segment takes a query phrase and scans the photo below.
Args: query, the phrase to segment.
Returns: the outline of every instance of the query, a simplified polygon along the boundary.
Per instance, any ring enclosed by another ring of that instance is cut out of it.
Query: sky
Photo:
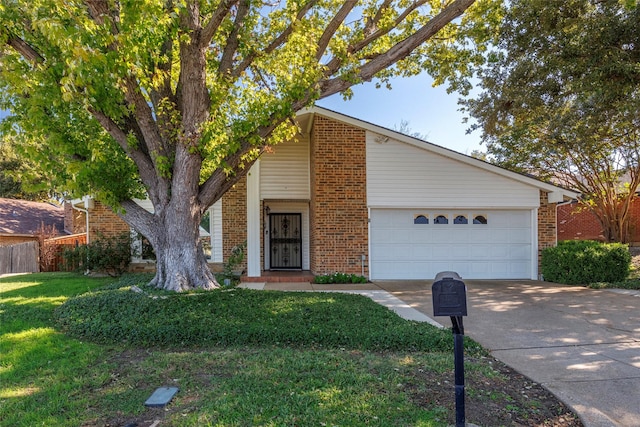
[[[475,150],[486,150],[480,144],[480,130],[465,134],[469,125],[463,123],[464,114],[459,111],[460,107],[457,103],[459,98],[458,93],[447,94],[445,85],[432,88],[432,79],[426,73],[415,77],[393,79],[391,91],[384,88],[376,89],[374,83],[366,83],[353,88],[354,95],[350,100],[344,101],[341,95],[337,94],[317,102],[319,106],[390,129],[399,129],[403,121],[407,122],[411,134],[417,132],[426,137],[426,141],[469,155]]]
[[[319,106],[390,129],[399,129],[403,121],[407,122],[411,134],[417,132],[426,137],[429,142],[451,149],[460,153],[470,155],[473,150],[485,150],[480,144],[480,131],[466,134],[467,124],[462,123],[464,115],[457,104],[459,96],[455,94],[447,94],[445,86],[433,87],[431,77],[425,74],[409,78],[398,78],[393,80],[391,90],[384,88],[376,89],[374,83],[366,83],[353,88],[354,95],[350,100],[344,101],[341,95],[337,94],[317,102]],[[7,113],[0,110],[0,119]]]

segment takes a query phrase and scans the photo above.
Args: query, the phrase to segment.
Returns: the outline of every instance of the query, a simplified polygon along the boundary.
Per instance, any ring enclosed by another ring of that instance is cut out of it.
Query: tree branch
[[[156,181],[153,164],[149,156],[140,149],[135,149],[130,146],[128,141],[127,134],[122,128],[109,117],[100,111],[89,106],[88,110],[101,125],[114,139],[120,146],[131,158],[139,168],[140,176],[143,182],[148,185]]]
[[[202,37],[201,42],[204,45],[201,47],[206,47],[211,41],[216,32],[224,19],[229,13],[232,7],[238,4],[240,0],[227,0],[221,2],[209,21],[205,26],[202,33]]]
[[[239,45],[239,40],[238,36],[243,26],[244,21],[249,11],[249,1],[243,0],[239,2],[233,29],[227,40],[219,66],[219,74],[223,76],[230,72],[233,66],[233,60]]]
[[[335,33],[342,23],[346,18],[353,8],[357,5],[357,1],[349,0],[344,2],[342,6],[327,26],[324,31],[317,44],[318,44],[316,55],[316,59],[319,61],[323,57],[330,42]]]
[[[391,0],[385,0],[378,10],[376,14],[366,25],[364,31],[365,37],[360,41],[347,48],[347,52],[352,55],[359,52],[381,37],[387,34],[393,29],[397,27],[407,16],[418,8],[426,4],[428,0],[415,1],[394,20],[394,25],[380,30],[377,25],[382,17],[382,12],[391,5]],[[341,57],[334,57],[326,65],[327,70],[325,76],[331,76],[338,70],[342,63]]]
[[[246,154],[257,147],[245,140],[240,142],[240,148],[234,153],[227,156],[224,161],[225,165],[235,171],[234,175],[228,176],[223,168],[216,169],[212,174],[200,187],[198,199],[202,207],[209,207],[219,199],[228,190],[243,177],[246,175],[251,167],[257,159],[247,162],[243,159]],[[256,134],[265,140],[273,131],[277,127],[287,119],[276,119],[274,114],[272,114],[272,120],[269,125],[262,126],[256,130]],[[239,165],[243,165],[242,169]]]
[[[295,19],[291,22],[283,32],[279,35],[261,51],[255,51],[245,57],[231,73],[232,78],[238,78],[253,62],[258,55],[269,55],[279,47],[286,43],[293,31],[295,22],[300,21],[306,14],[317,2],[317,0],[311,0],[304,5],[298,12]]]
[[[85,0],[90,16],[98,25],[103,25],[106,17],[110,17],[111,33],[115,35],[120,32],[118,25],[120,21],[119,1],[114,2],[114,8],[111,9],[108,2],[104,0]]]
[[[476,1],[474,0],[456,0],[448,6],[426,24],[409,37],[397,43],[388,50],[363,65],[357,75],[362,81],[367,81],[374,77],[376,73],[387,68],[410,55],[413,50],[421,44],[428,40],[451,21],[460,16]],[[321,82],[320,87],[320,98],[324,98],[331,95],[342,91],[353,85],[353,83],[338,77]]]
[[[181,23],[190,33],[190,39],[181,43],[180,48],[180,74],[178,78],[178,85],[176,91],[176,97],[179,109],[182,114],[182,143],[195,146],[199,139],[200,125],[208,120],[210,101],[209,91],[206,84],[206,57],[205,52],[206,48],[203,44],[198,1],[188,1],[187,10],[181,14]]]
[[[16,36],[10,35],[6,43],[13,48],[17,52],[21,55],[28,61],[34,64],[36,64],[44,62],[44,57],[42,57],[38,51],[22,39]]]

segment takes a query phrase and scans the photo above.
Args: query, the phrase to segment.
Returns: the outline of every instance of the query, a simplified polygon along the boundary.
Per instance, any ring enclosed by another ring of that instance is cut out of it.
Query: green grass
[[[90,279],[70,274],[36,274],[0,279],[0,423],[7,426],[64,425],[61,420],[67,417],[74,420],[82,411],[82,396],[71,405],[67,401],[83,387],[95,383],[92,372],[87,369],[100,353],[100,347],[69,339],[55,330],[52,318],[53,310],[71,296],[100,286],[106,283],[105,279]]]
[[[237,290],[200,294],[167,295],[161,292],[141,295],[127,290],[131,280],[107,286],[113,279],[98,279],[61,273],[18,276],[0,279],[0,426],[73,426],[124,425],[132,420],[163,419],[163,425],[187,426],[296,425],[392,425],[436,426],[439,410],[429,411],[413,404],[403,390],[406,370],[429,365],[451,368],[451,357],[440,352],[451,336],[436,329],[404,321],[366,298],[332,294],[294,294]],[[167,412],[147,409],[142,404],[156,387],[175,384],[181,389]],[[73,338],[60,332],[54,320],[54,311],[67,327],[90,324],[91,328]],[[409,352],[431,341],[409,337],[415,333],[417,337],[433,334],[434,351]],[[382,343],[375,343],[366,335],[377,328],[387,328],[387,333],[376,336]],[[366,348],[394,349],[383,353],[370,353]],[[149,337],[144,334],[160,329],[165,332]],[[216,339],[207,339],[206,330]],[[107,339],[110,330],[116,338]],[[120,327],[133,329],[117,332]]]
[[[406,321],[365,297],[331,293],[292,293],[239,290],[178,294],[147,290],[142,294],[133,293],[129,286],[146,282],[147,276],[127,276],[118,281],[58,273],[17,276],[0,279],[0,426],[122,426],[135,423],[145,427],[160,419],[162,426],[402,426],[436,427],[451,424],[453,417],[453,362],[451,334],[425,324]],[[468,420],[484,411],[484,425],[500,425],[493,414],[507,404],[516,406],[523,419],[533,413],[522,400],[518,386],[508,395],[504,388],[513,386],[514,379],[499,372],[484,350],[467,337],[465,344],[469,358],[466,364],[469,395],[480,398]],[[160,386],[179,386],[179,392],[165,409],[146,408],[142,403]],[[557,414],[557,406],[549,406],[548,413]],[[494,394],[496,401],[485,405]]]
[[[77,338],[102,343],[126,343],[131,346],[183,347],[245,345],[284,345],[296,347],[341,348],[381,351],[388,350],[452,351],[451,333],[424,323],[404,321],[388,309],[363,296],[338,293],[303,293],[249,290],[243,289],[219,290],[186,294],[171,294],[149,290],[144,293],[132,293],[127,286],[89,293],[70,300],[56,311],[57,320],[64,331]],[[471,342],[467,348],[478,349]]]

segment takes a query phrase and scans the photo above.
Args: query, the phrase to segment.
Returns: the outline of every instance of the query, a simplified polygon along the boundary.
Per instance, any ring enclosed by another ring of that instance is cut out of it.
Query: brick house
[[[37,202],[22,200],[4,198],[0,198],[0,246],[6,246],[29,241],[37,241],[39,232],[43,226],[49,231],[57,235],[62,235],[66,234],[64,226],[63,215],[63,209],[50,203]]]
[[[559,241],[566,240],[594,240],[605,241],[603,231],[600,223],[594,214],[587,208],[575,200],[572,203],[559,205],[557,209],[557,232]],[[640,245],[640,198],[636,198],[631,202],[629,214],[630,222],[629,237],[628,242],[635,246]]]
[[[293,270],[322,274],[337,272],[361,274],[373,280],[398,279],[432,279],[438,271],[452,270],[469,279],[538,279],[539,251],[556,243],[556,204],[578,196],[574,192],[516,173],[415,138],[319,107],[314,107],[299,114],[297,119],[301,132],[297,140],[277,145],[257,161],[248,174],[214,205],[201,225],[201,235],[212,266],[219,267],[235,245],[247,242],[246,276],[257,279],[266,271]],[[89,212],[90,233],[120,219],[112,216],[107,220],[91,210],[102,209],[97,202]],[[142,205],[152,210],[148,201],[138,201]]]

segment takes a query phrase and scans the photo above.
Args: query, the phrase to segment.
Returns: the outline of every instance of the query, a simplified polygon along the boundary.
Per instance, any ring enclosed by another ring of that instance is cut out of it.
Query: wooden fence
[[[0,274],[24,273],[37,272],[39,271],[39,245],[37,241],[33,241],[7,246],[0,246]]]
[[[43,271],[62,271],[64,268],[64,262],[62,256],[62,254],[65,248],[71,248],[86,244],[86,234],[84,233],[58,237],[45,240],[43,249],[41,252],[41,267]]]

